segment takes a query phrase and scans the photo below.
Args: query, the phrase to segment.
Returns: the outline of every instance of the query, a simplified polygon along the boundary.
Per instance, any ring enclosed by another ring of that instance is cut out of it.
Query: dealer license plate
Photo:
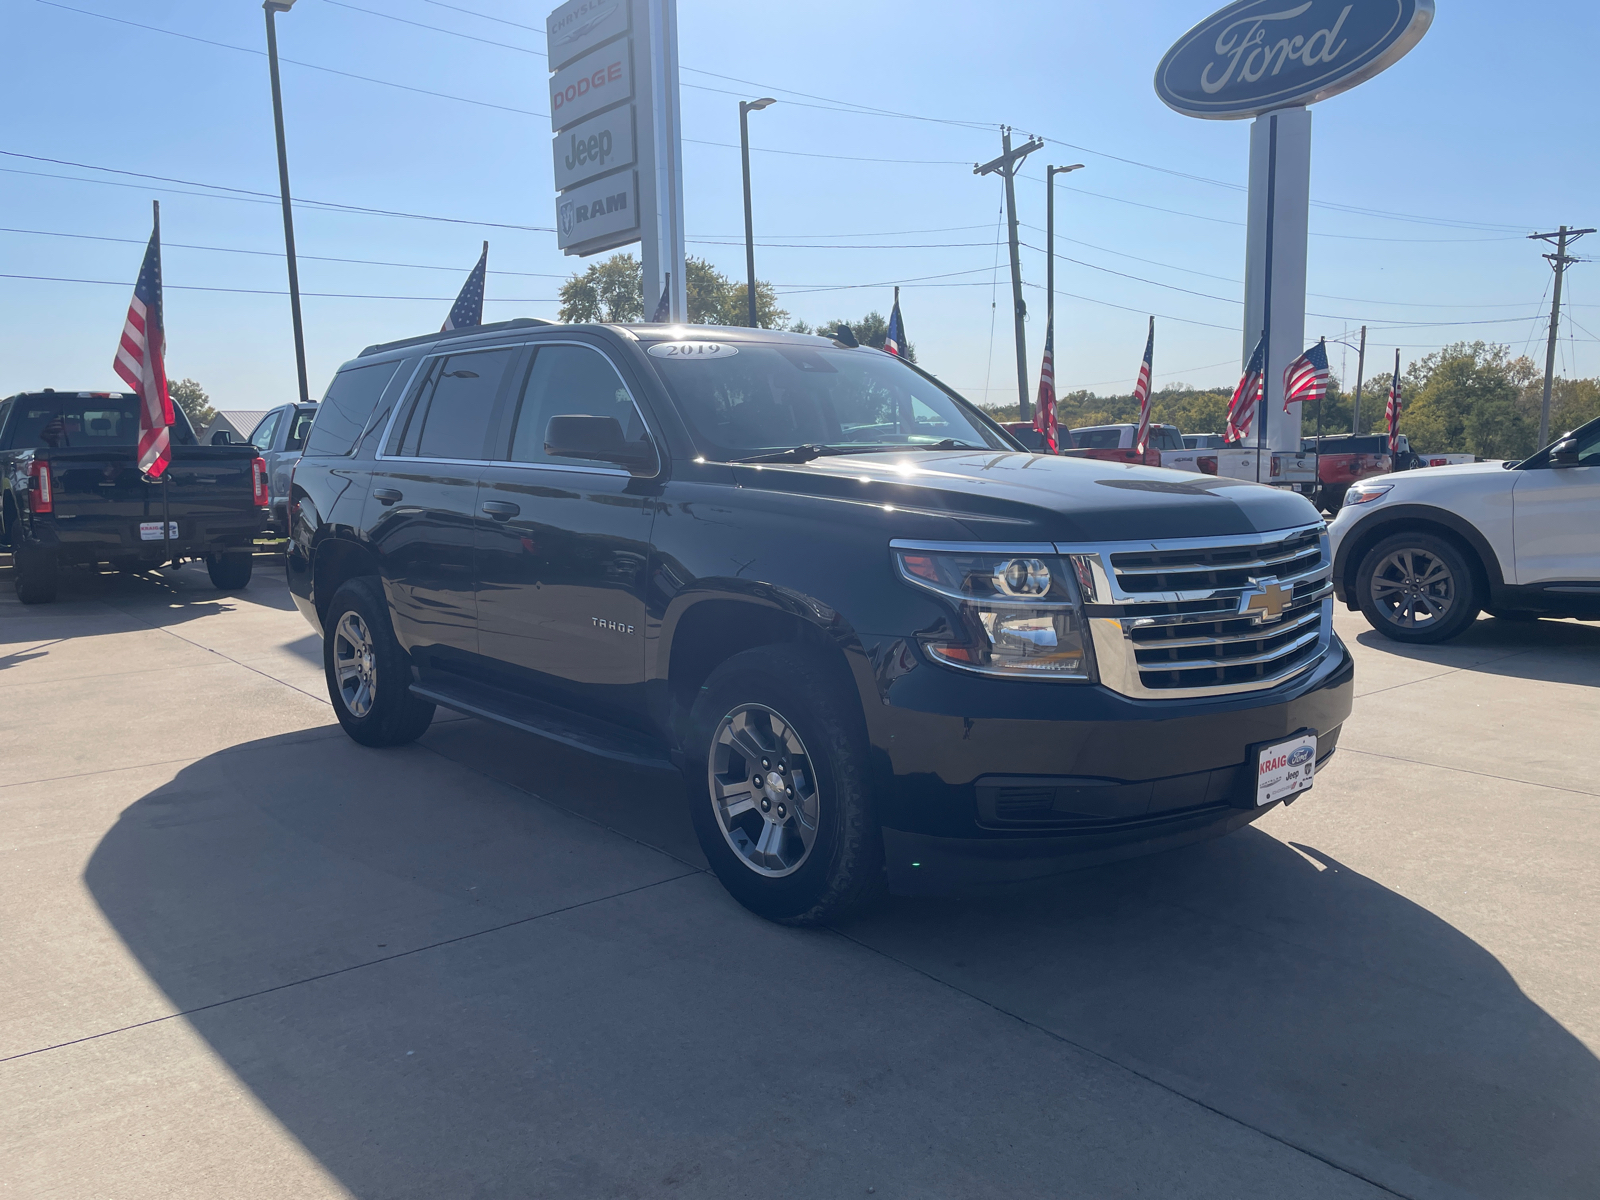
[[[140,540],[147,541],[163,541],[162,522],[140,522],[139,527]],[[178,530],[178,522],[169,522],[169,535],[171,539],[177,539],[179,535]]]
[[[1258,807],[1293,796],[1313,786],[1317,746],[1317,738],[1314,732],[1307,731],[1286,740],[1268,745],[1259,750],[1255,803]]]

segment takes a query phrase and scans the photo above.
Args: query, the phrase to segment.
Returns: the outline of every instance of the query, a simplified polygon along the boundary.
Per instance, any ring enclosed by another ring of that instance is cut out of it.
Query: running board
[[[460,713],[499,723],[587,753],[636,766],[670,770],[676,769],[668,756],[666,748],[637,733],[496,688],[477,685],[468,690],[433,681],[428,684],[414,683],[409,687],[412,695]]]

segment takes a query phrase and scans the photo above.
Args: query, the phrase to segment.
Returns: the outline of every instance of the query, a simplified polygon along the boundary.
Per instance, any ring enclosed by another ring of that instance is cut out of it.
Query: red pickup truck
[[[1312,498],[1324,512],[1334,513],[1338,511],[1350,486],[1359,480],[1386,473],[1396,468],[1395,458],[1390,455],[1387,434],[1356,435],[1344,434],[1302,438],[1302,451],[1318,455],[1318,487]],[[1405,435],[1399,435],[1400,463],[1403,470],[1411,464],[1412,456]]]

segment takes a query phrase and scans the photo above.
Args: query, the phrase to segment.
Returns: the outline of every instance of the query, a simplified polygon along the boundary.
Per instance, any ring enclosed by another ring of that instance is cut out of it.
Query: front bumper
[[[1353,662],[1335,637],[1325,657],[1304,674],[1277,689],[1234,696],[1167,701],[1133,700],[1100,687],[977,680],[926,663],[894,679],[870,723],[880,766],[880,815],[892,889],[903,892],[943,891],[965,882],[1021,880],[1162,850],[1230,832],[1267,811],[1254,808],[1250,748],[1309,728],[1318,732],[1318,764],[1330,758],[1353,701]]]

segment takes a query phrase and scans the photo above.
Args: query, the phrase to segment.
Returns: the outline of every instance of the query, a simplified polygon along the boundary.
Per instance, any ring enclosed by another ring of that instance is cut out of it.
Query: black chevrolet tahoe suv
[[[1309,783],[1351,708],[1353,664],[1333,630],[1326,528],[1306,499],[1278,489],[1153,468],[1032,454],[953,391],[897,357],[840,339],[721,327],[561,325],[526,319],[372,347],[341,368],[329,388],[291,483],[288,578],[296,604],[323,636],[327,685],[340,722],[355,741],[380,747],[418,738],[439,704],[625,762],[681,769],[700,845],[727,889],[754,912],[796,925],[827,921],[880,891],[931,892],[965,881],[1020,879],[1193,842],[1241,827]]]

